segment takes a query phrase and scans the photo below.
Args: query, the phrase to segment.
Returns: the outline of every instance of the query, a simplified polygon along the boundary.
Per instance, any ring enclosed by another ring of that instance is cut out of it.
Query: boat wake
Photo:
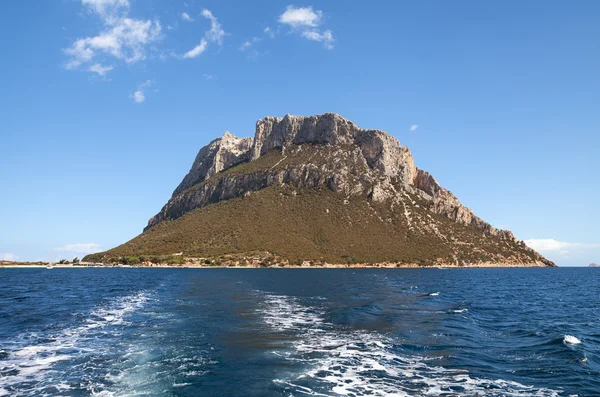
[[[542,397],[559,396],[558,391],[524,385],[513,381],[498,379],[493,380],[474,377],[464,370],[448,369],[434,363],[432,359],[397,353],[402,349],[382,334],[371,332],[340,329],[333,324],[325,321],[324,311],[316,307],[303,305],[298,298],[276,295],[266,295],[264,304],[258,309],[267,325],[280,332],[289,333],[295,336],[289,347],[276,353],[280,356],[305,368],[299,373],[292,373],[273,381],[282,387],[286,394],[297,395],[329,396],[333,395],[352,396],[366,395],[375,396],[429,396],[433,395],[456,396],[536,396]]]
[[[93,357],[106,348],[102,346],[113,336],[119,333],[121,328],[126,325],[128,316],[143,306],[149,299],[148,293],[143,291],[132,295],[118,298],[91,311],[86,317],[82,325],[66,328],[56,333],[50,334],[33,334],[23,335],[15,339],[14,344],[0,354],[0,396],[8,395],[13,396],[53,395],[62,393],[72,387],[72,382],[68,382],[68,374],[65,368],[57,369],[62,364],[68,364],[68,368],[74,368],[86,358]]]

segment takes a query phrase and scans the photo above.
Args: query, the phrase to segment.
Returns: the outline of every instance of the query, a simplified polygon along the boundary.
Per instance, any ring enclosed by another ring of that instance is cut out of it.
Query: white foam
[[[466,308],[462,308],[464,309],[458,309],[452,311],[455,313],[463,313],[468,311],[468,309]]]
[[[324,312],[316,307],[302,305],[299,299],[277,295],[266,295],[264,305],[261,310],[265,323],[277,330],[293,331],[297,338],[289,348],[276,352],[278,356],[294,362],[300,362],[307,370],[287,378],[273,380],[278,384],[301,394],[324,396],[332,395],[355,396],[359,395],[384,396],[446,395],[450,389],[453,395],[487,395],[490,390],[497,390],[503,396],[526,396],[551,397],[558,396],[558,391],[528,386],[515,382],[500,379],[496,380],[474,378],[466,371],[433,365],[423,357],[398,354],[391,341],[379,333],[353,330],[341,330],[324,320]]]
[[[265,311],[261,309],[257,310],[262,312],[264,321],[270,326],[279,330],[287,330],[302,326],[313,326],[322,322],[321,318],[309,308],[303,306],[286,296],[267,295],[267,303],[269,306],[269,310]]]
[[[35,343],[23,346],[8,352],[8,357],[2,361],[3,366],[8,370],[16,373],[2,377],[2,386],[11,390],[11,395],[17,392],[21,395],[39,395],[45,387],[61,388],[62,383],[55,384],[49,373],[57,363],[73,359],[75,355],[79,356],[95,351],[85,343],[98,337],[102,333],[106,333],[105,328],[115,325],[124,324],[126,316],[138,309],[149,299],[146,293],[141,292],[130,296],[120,297],[103,305],[98,307],[89,313],[84,324],[78,327],[68,327],[53,335],[38,335],[32,334],[20,338],[25,339],[30,343],[31,339]]]
[[[566,344],[580,344],[581,342],[581,340],[574,336],[569,335],[565,335],[563,339],[563,342]]]
[[[433,292],[435,293],[430,293],[429,296],[439,296],[440,293],[438,292]]]

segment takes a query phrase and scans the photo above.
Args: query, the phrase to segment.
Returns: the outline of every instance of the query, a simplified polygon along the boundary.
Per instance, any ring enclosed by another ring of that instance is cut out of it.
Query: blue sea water
[[[0,269],[0,396],[480,396],[600,396],[600,269],[149,269]]]

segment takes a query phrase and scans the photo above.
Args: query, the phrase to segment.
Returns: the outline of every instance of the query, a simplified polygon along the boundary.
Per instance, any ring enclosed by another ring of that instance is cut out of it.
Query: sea
[[[0,396],[441,396],[600,396],[600,268],[425,269],[143,269],[133,268],[47,269],[0,269]]]

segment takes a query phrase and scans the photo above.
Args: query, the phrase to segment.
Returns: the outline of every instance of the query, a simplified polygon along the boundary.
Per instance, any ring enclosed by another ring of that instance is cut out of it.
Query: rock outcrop
[[[266,117],[256,123],[255,138],[239,138],[228,132],[200,150],[189,172],[174,192],[172,198],[159,213],[148,222],[148,228],[166,219],[174,219],[195,208],[240,196],[247,192],[261,189],[274,183],[293,183],[299,188],[313,187],[324,182],[334,191],[349,194],[361,194],[368,191],[370,199],[380,202],[393,199],[398,193],[396,186],[420,195],[427,201],[431,211],[445,216],[461,224],[473,226],[489,234],[512,238],[512,232],[496,229],[478,217],[468,208],[462,205],[452,193],[444,188],[427,172],[417,168],[410,150],[384,131],[363,129],[338,114],[328,113],[322,115],[304,116]],[[323,145],[340,149],[331,151],[332,161],[339,160],[345,156],[352,155],[354,164],[366,164],[366,171],[358,181],[351,180],[348,170],[321,165],[321,169],[310,170],[309,164],[269,173],[262,172],[258,175],[245,175],[241,177],[228,177],[221,179],[217,185],[203,185],[193,192],[184,192],[223,171],[241,163],[254,161],[274,150],[285,152],[286,147],[297,147],[304,144]]]
[[[486,263],[490,262],[553,264],[515,239],[510,231],[498,230],[477,216],[449,191],[440,185],[432,175],[416,167],[411,151],[395,138],[380,130],[364,129],[337,114],[328,113],[309,117],[287,115],[283,118],[267,117],[257,122],[254,138],[238,138],[227,132],[200,150],[190,170],[161,211],[149,220],[144,234],[133,240],[138,250],[151,240],[143,238],[148,232],[160,241],[163,232],[154,229],[166,221],[175,221],[194,211],[261,193],[260,200],[279,201],[273,195],[276,190],[283,197],[294,197],[301,192],[309,195],[325,189],[333,194],[315,193],[315,208],[324,201],[337,197],[343,207],[354,202],[356,214],[344,212],[343,227],[350,227],[346,242],[329,241],[334,247],[325,247],[323,234],[334,224],[321,224],[315,219],[307,226],[307,234],[300,237],[307,245],[306,252],[321,252],[334,258],[346,251],[360,253],[364,261],[382,258],[369,252],[369,247],[356,248],[363,245],[361,234],[368,230],[375,234],[387,229],[388,236],[380,237],[381,250],[399,258],[430,262],[444,256],[444,263]],[[214,238],[206,235],[216,221],[209,223],[203,218],[198,221],[206,226],[198,230],[186,220],[186,227],[194,229],[193,250],[205,252],[224,252],[248,246],[263,250],[280,236],[265,240],[260,245],[255,237],[239,235],[239,231],[253,226],[245,224],[231,230],[229,223],[210,233],[224,233],[238,242],[223,251],[216,251]],[[303,198],[301,211],[292,201],[280,201],[279,217],[288,217],[283,208],[307,213],[289,215],[298,224],[314,218],[311,201]],[[253,222],[275,230],[282,227],[279,219],[255,219],[251,214],[255,209],[236,202],[241,207],[240,222]],[[176,234],[187,240],[189,236],[175,229],[169,233],[169,240]],[[187,246],[170,241],[169,245],[185,251]],[[374,223],[383,222],[379,228],[371,229]],[[362,221],[370,224],[355,230]],[[330,214],[330,208],[325,208],[325,214]],[[402,243],[413,248],[404,249]],[[230,216],[228,212],[223,212],[224,217]]]
[[[223,136],[214,140],[200,150],[189,172],[173,193],[173,197],[175,197],[186,189],[195,185],[211,177],[224,170],[242,162],[250,161],[249,157],[253,142],[253,138],[238,138],[229,132],[225,132]]]

